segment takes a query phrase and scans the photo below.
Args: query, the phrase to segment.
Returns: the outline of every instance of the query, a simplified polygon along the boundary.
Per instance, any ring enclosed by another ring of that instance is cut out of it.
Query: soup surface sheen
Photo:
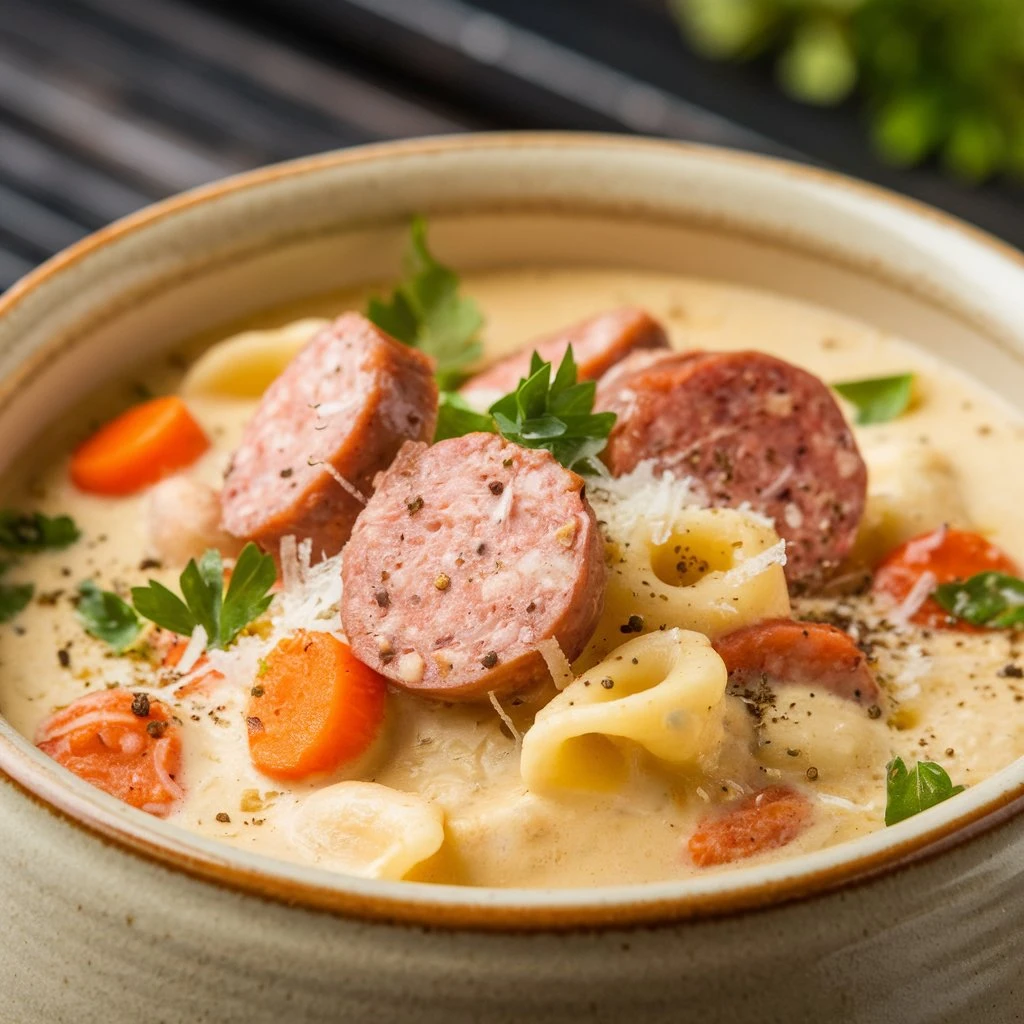
[[[630,751],[628,778],[602,792],[527,789],[520,768],[521,739],[537,711],[556,691],[501,701],[507,725],[490,703],[450,704],[392,690],[384,730],[367,756],[339,776],[286,784],[262,776],[250,762],[244,710],[264,646],[259,636],[241,638],[233,655],[239,666],[209,692],[176,698],[179,681],[145,653],[119,657],[81,629],[73,609],[77,585],[86,578],[123,595],[152,576],[174,587],[183,565],[150,566],[148,495],[108,498],[79,493],[69,481],[67,452],[103,421],[147,394],[175,391],[188,364],[208,345],[242,329],[278,327],[304,316],[328,317],[365,306],[366,292],[337,294],[216,331],[112,384],[58,423],[7,476],[5,505],[73,516],[83,538],[66,550],[33,555],[8,572],[8,582],[34,581],[37,596],[21,615],[0,629],[0,710],[28,738],[55,708],[113,684],[160,697],[181,723],[184,798],[169,817],[170,822],[241,848],[353,873],[492,886],[576,886],[684,878],[721,867],[697,867],[687,852],[687,841],[708,811],[761,785],[792,785],[812,801],[812,823],[783,848],[760,854],[761,858],[787,856],[834,844],[884,826],[887,762],[893,757],[942,763],[955,783],[971,785],[1010,763],[1024,751],[1024,692],[1018,638],[1015,631],[959,632],[890,625],[866,595],[793,599],[793,614],[839,621],[867,648],[884,696],[881,716],[825,692],[779,690],[766,710],[729,695],[717,713],[718,743],[681,769]],[[755,291],[661,274],[570,269],[467,274],[461,286],[483,309],[488,357],[498,355],[577,320],[620,305],[641,306],[667,326],[674,348],[716,350],[758,349],[783,358],[830,382],[914,372],[916,389],[910,410],[891,422],[854,429],[869,472],[869,502],[857,549],[863,561],[874,562],[895,543],[950,522],[983,534],[1016,559],[1024,559],[1024,477],[1007,469],[1024,461],[1024,421],[993,395],[913,344],[829,311]],[[417,862],[417,837],[432,826],[399,810],[389,833],[371,803],[366,822],[350,809],[311,815],[309,796],[342,779],[360,779],[421,796],[443,815],[444,840],[438,851]],[[188,405],[215,443],[188,473],[217,487],[256,401],[196,396]],[[336,611],[314,627],[341,633]],[[589,484],[600,520],[609,499]]]

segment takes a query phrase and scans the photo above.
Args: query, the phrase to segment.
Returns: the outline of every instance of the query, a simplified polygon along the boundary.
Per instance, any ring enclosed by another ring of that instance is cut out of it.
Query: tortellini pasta
[[[444,842],[444,821],[441,809],[417,794],[402,792],[373,782],[343,781],[314,792],[303,799],[292,823],[293,841],[319,865],[345,873],[364,877],[397,880],[403,877],[417,864],[434,855]]]
[[[869,489],[867,505],[851,560],[855,564],[873,566],[890,551],[903,542],[945,524],[969,528],[969,518],[961,496],[960,484],[953,468],[944,455],[927,445],[911,445],[883,442],[865,448],[864,454],[869,466]]]
[[[271,383],[305,344],[330,321],[319,318],[305,318],[276,329],[246,331],[216,343],[194,362],[182,382],[181,393],[187,397],[206,396],[251,399],[259,398]]]
[[[604,612],[590,643],[576,664],[577,671],[593,665],[621,641],[624,633],[644,633],[670,626],[693,630],[714,638],[764,618],[789,616],[790,606],[784,571],[784,545],[771,526],[761,517],[737,510],[682,508],[662,536],[653,535],[651,523],[640,518],[625,539],[613,538],[609,545],[611,564]]]
[[[721,737],[721,716],[727,676],[726,667],[705,636],[688,630],[670,629],[627,641],[613,655],[571,683],[541,710],[523,740],[520,765],[523,779],[529,789],[536,792],[568,789],[613,792],[629,781],[635,754],[642,750],[657,759],[677,767],[696,767],[707,752],[716,750]]]

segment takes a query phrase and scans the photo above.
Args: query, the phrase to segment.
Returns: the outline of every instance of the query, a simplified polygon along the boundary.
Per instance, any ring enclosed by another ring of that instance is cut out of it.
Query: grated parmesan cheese
[[[517,746],[520,746],[522,742],[522,735],[515,726],[511,718],[501,705],[494,691],[488,691],[488,695],[490,702],[498,715],[509,730]]]
[[[765,571],[772,565],[785,566],[787,559],[785,547],[785,541],[781,540],[758,554],[737,563],[724,574],[724,578],[733,586],[739,586],[751,580]]]
[[[681,510],[688,507],[706,507],[707,503],[699,487],[691,477],[679,477],[668,471],[657,474],[653,471],[654,460],[643,461],[629,473],[616,478],[603,478],[587,491],[600,523],[604,525],[606,534],[613,540],[628,539],[641,522],[647,522],[653,543],[660,545],[667,542],[671,536]]]
[[[895,608],[890,617],[899,624],[906,624],[910,619],[922,606],[931,594],[938,582],[936,575],[932,572],[926,570],[918,578],[900,605]]]
[[[556,689],[561,691],[574,681],[574,675],[569,661],[555,638],[548,638],[538,642],[537,650],[543,658],[550,673]]]
[[[188,674],[195,666],[205,649],[209,638],[204,627],[197,624],[194,629],[187,645],[177,666],[178,672],[183,675]]]
[[[311,465],[318,465],[326,472],[352,497],[361,504],[365,506],[369,499],[339,472],[330,462],[325,461],[318,463],[311,463]]]

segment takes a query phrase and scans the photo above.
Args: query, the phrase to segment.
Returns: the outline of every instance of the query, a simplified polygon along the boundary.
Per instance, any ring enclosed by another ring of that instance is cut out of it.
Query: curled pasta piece
[[[863,450],[869,468],[869,486],[867,503],[855,546],[848,560],[855,565],[874,566],[895,547],[942,524],[969,528],[971,524],[962,496],[962,485],[954,468],[942,453],[927,445],[890,442],[875,443]]]
[[[293,837],[297,845],[306,850],[317,865],[361,877],[399,880],[416,865],[436,853],[444,841],[443,812],[417,794],[401,792],[380,784],[360,781],[343,781],[319,790],[304,798],[293,821]]]
[[[668,627],[693,630],[714,638],[765,618],[789,616],[790,606],[784,571],[784,543],[763,518],[740,510],[687,508],[678,511],[672,527],[655,536],[649,523],[638,521],[627,538],[613,539],[609,545],[611,564],[604,613],[586,651],[576,663],[577,670],[589,668],[616,646],[627,633],[644,633]]]
[[[212,396],[245,399],[257,399],[305,344],[330,321],[319,318],[304,318],[275,329],[246,331],[216,343],[194,362],[182,382],[181,393],[186,396]]]
[[[568,789],[610,792],[622,787],[628,780],[636,747],[673,766],[695,766],[707,752],[717,749],[722,729],[722,709],[727,677],[726,667],[703,634],[672,628],[631,640],[617,649],[613,655],[571,683],[541,710],[523,740],[520,767],[526,787],[535,792]]]

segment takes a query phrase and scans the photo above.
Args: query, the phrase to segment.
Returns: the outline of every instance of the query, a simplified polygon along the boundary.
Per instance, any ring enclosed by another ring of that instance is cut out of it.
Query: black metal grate
[[[881,167],[865,152],[855,119],[808,112],[771,93],[755,71],[741,73],[702,64],[682,47],[659,0],[250,0],[0,0],[0,289],[80,236],[157,198],[260,164],[365,141],[481,129],[570,128],[649,132],[829,163],[926,198],[1024,245],[1022,193],[1003,185],[972,191],[953,186],[932,172],[896,173]]]

